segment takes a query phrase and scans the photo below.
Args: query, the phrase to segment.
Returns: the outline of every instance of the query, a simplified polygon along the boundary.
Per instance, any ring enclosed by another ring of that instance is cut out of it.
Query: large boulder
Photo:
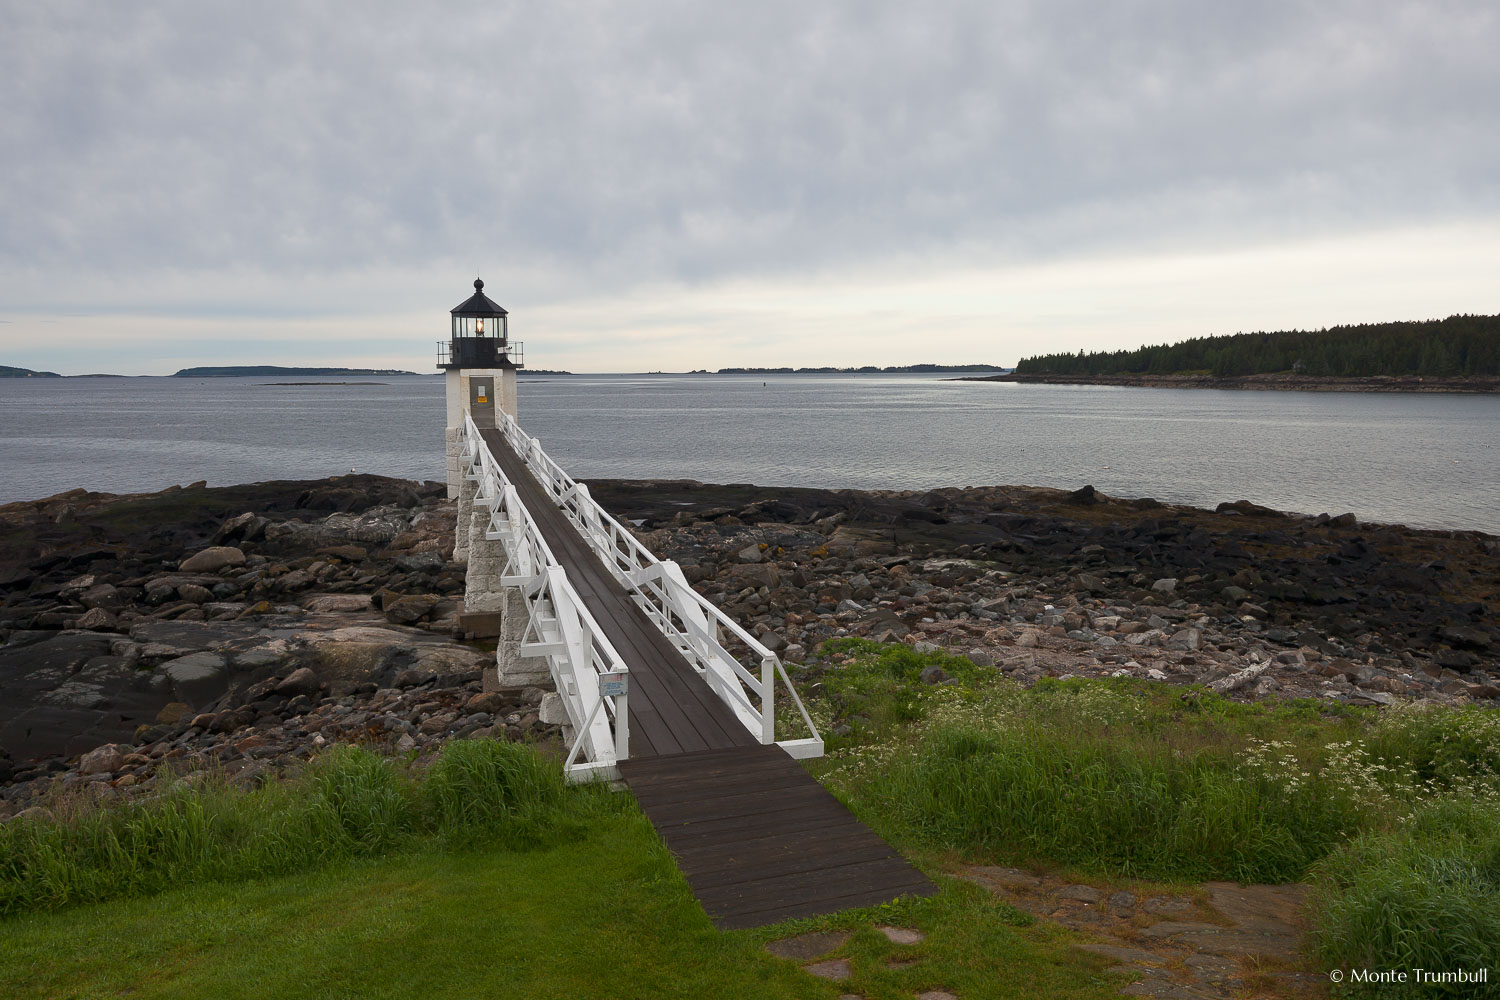
[[[291,697],[302,695],[310,697],[316,695],[322,686],[316,674],[308,668],[302,667],[294,671],[278,683],[273,690],[275,694]]]
[[[179,569],[184,572],[197,573],[214,573],[226,567],[235,567],[244,565],[246,560],[245,554],[241,549],[231,546],[210,546],[180,562]]]
[[[83,755],[80,761],[78,769],[82,774],[96,774],[113,772],[123,766],[125,756],[132,751],[131,747],[121,744],[105,744]]]
[[[252,512],[247,512],[226,520],[210,540],[216,545],[234,540],[253,541],[264,536],[265,530],[269,523],[266,519]]]
[[[89,588],[79,595],[79,600],[87,609],[100,609],[112,612],[117,611],[124,606],[125,602],[124,598],[114,586],[103,582]]]
[[[401,597],[385,605],[384,614],[388,621],[398,624],[412,624],[425,618],[432,612],[438,601],[437,597],[430,595],[411,595]]]

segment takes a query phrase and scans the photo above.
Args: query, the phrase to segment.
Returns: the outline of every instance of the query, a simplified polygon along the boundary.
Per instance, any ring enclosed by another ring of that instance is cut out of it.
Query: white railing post
[[[623,693],[615,697],[614,701],[615,715],[615,751],[617,760],[628,760],[629,753],[628,689],[627,693]]]
[[[775,670],[776,660],[772,655],[762,658],[761,683],[761,717],[762,731],[760,739],[762,744],[770,744],[775,742]]]
[[[676,563],[659,559],[623,524],[597,504],[585,485],[576,481],[544,451],[539,438],[527,435],[509,413],[497,413],[504,438],[528,467],[551,500],[648,617],[761,744],[777,743],[796,758],[822,754],[822,739],[778,658],[749,632],[692,589]],[[584,626],[588,642],[537,639],[533,646],[548,656],[555,676],[579,681],[568,702],[570,719],[576,723],[583,714],[592,719],[604,696],[597,694],[599,674],[625,671],[622,663],[562,575],[543,584],[534,601],[551,601],[558,628],[568,631]],[[532,554],[530,571],[543,575],[558,565],[534,522],[515,495],[478,433],[466,427],[484,472],[497,476],[506,493],[503,507],[516,541]],[[589,754],[595,770],[605,766],[611,748],[617,759],[625,759],[628,748],[628,698],[623,692],[609,697],[614,710],[613,740],[603,740],[605,734],[581,732],[576,747]],[[776,741],[775,697],[778,680],[786,685],[811,738]],[[747,664],[760,659],[759,676],[724,647],[726,633],[749,650]],[[750,699],[759,696],[758,709]]]

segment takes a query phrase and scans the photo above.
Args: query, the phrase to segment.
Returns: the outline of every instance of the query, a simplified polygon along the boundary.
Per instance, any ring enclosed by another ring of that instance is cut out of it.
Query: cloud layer
[[[0,318],[0,351],[18,357],[18,333],[43,318],[85,312],[222,321],[318,321],[355,338],[361,319],[440,313],[461,298],[465,276],[480,269],[506,302],[547,313],[637,301],[645,289],[663,290],[664,321],[690,320],[706,293],[754,284],[763,296],[801,296],[810,281],[848,289],[979,269],[1012,274],[1058,262],[1232,253],[1248,246],[1311,246],[1360,234],[1492,225],[1500,218],[1499,8],[1487,2],[1345,2],[1220,5],[1136,1],[1113,3],[790,4],[601,3],[405,5],[17,4],[0,44],[10,82],[0,108]],[[602,327],[550,330],[581,344]]]

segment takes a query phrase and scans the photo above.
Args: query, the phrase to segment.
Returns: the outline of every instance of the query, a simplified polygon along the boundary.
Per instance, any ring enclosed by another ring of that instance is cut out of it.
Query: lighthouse
[[[497,408],[515,418],[517,414],[516,370],[524,366],[522,345],[509,339],[507,311],[484,294],[484,281],[475,278],[473,295],[451,310],[451,336],[447,342],[439,342],[438,367],[446,371],[446,476],[448,497],[459,496],[461,478],[459,441],[465,416],[471,416],[479,429],[497,427]]]

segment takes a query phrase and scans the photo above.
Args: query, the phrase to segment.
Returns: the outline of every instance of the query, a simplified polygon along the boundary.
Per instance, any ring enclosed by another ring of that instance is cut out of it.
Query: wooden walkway
[[[929,895],[937,888],[864,825],[778,746],[762,746],[657,628],[609,572],[498,431],[484,430],[482,436],[588,609],[630,668],[630,759],[619,764],[621,774],[672,853],[710,918],[723,929],[743,928],[888,901],[901,895]]]
[[[666,844],[709,917],[722,929],[738,929],[886,902],[902,895],[931,895],[937,887],[854,816],[778,746],[757,746],[624,761],[619,765],[623,777]]]

